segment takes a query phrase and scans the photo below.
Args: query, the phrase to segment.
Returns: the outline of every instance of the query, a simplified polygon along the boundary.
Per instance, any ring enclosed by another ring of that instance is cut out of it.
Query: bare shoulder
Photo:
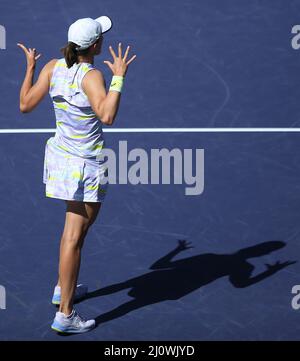
[[[82,86],[84,91],[87,92],[91,92],[96,91],[96,90],[105,88],[105,81],[102,72],[99,70],[95,68],[87,72],[82,81]]]
[[[45,64],[41,71],[41,76],[45,76],[49,79],[51,78],[53,70],[58,59],[53,59],[49,61],[49,62]]]
[[[104,78],[102,72],[98,69],[95,68],[91,70],[85,75],[84,79],[85,83],[86,81],[95,80],[99,80],[103,81]]]
[[[47,63],[46,64],[44,67],[46,69],[52,71],[56,63],[57,63],[58,59],[53,59],[51,60]]]

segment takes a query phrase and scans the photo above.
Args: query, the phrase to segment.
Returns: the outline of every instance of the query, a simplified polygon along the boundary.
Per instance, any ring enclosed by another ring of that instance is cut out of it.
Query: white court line
[[[172,133],[176,132],[195,133],[217,133],[246,132],[244,133],[251,132],[249,133],[258,132],[300,132],[300,128],[250,128],[244,127],[246,128],[105,128],[102,130],[106,133]],[[0,129],[0,134],[27,133],[55,133],[56,129],[54,128],[44,128],[38,129]]]

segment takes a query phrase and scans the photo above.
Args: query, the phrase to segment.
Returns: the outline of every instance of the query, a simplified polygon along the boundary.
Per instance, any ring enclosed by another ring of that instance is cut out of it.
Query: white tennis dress
[[[43,182],[46,186],[46,196],[53,198],[91,202],[103,202],[108,186],[104,183],[107,176],[107,169],[101,156],[104,146],[104,141],[101,121],[96,116],[81,86],[83,77],[95,67],[89,63],[75,63],[69,70],[63,57],[56,62],[50,84],[49,93],[53,101],[56,120],[56,131],[55,136],[48,139],[45,149]]]

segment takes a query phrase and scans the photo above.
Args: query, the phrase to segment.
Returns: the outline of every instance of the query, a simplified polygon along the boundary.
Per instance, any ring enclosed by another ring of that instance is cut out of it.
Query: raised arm
[[[82,87],[88,98],[92,108],[97,116],[101,121],[103,123],[107,125],[112,125],[114,119],[117,113],[119,105],[121,93],[117,92],[113,92],[110,96],[108,101],[108,94],[106,94],[105,82],[104,78],[102,74],[99,70],[93,69],[86,74],[83,79],[82,83]]]
[[[190,248],[192,248],[191,243],[184,240],[180,240],[178,241],[178,245],[175,249],[152,264],[152,265],[148,268],[153,270],[158,269],[168,268],[173,266],[173,262],[171,262],[172,258],[173,258],[179,253]]]
[[[295,263],[295,261],[288,261],[280,263],[279,261],[272,265],[266,263],[266,270],[255,276],[251,277],[252,272],[255,266],[250,265],[245,261],[244,266],[241,264],[238,269],[237,269],[229,275],[229,280],[234,287],[239,288],[244,288],[250,286],[263,280],[271,276],[277,272]]]
[[[45,65],[41,71],[37,81],[33,86],[33,81],[36,64],[37,60],[40,58],[41,54],[37,55],[36,50],[31,48],[27,49],[22,43],[17,45],[24,51],[27,61],[27,68],[25,76],[20,92],[20,112],[27,113],[33,110],[41,101],[47,93],[49,88],[50,80],[54,66],[57,60],[55,59],[52,60]]]
[[[104,77],[99,70],[94,69],[94,70],[89,71],[83,79],[82,84],[83,89],[87,96],[91,105],[91,106],[101,122],[107,125],[112,125],[114,121],[118,111],[121,96],[121,92],[114,90],[110,90],[106,93]],[[135,59],[136,55],[134,55],[131,59],[127,61],[127,58],[130,47],[128,46],[123,58],[122,53],[121,43],[119,43],[118,57],[115,53],[111,46],[109,48],[114,61],[113,65],[110,61],[104,61],[109,67],[114,75],[119,76],[124,78],[126,74],[129,64]]]

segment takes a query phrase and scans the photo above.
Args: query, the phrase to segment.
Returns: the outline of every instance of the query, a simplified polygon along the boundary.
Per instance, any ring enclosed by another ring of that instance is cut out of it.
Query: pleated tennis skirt
[[[107,191],[108,183],[105,184],[105,177],[107,180],[107,167],[102,164],[58,150],[51,143],[51,137],[47,142],[45,148],[43,175],[43,183],[46,185],[45,189],[46,197],[61,199],[66,200],[71,200],[87,202],[103,202]]]

